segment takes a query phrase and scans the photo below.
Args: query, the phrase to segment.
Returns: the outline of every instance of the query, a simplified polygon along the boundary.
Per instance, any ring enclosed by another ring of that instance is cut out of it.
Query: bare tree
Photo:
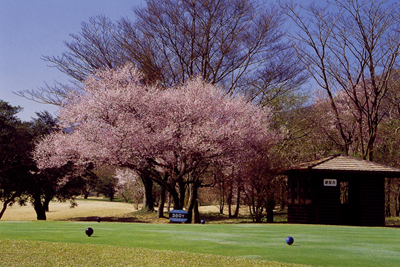
[[[233,93],[243,82],[244,78],[262,66],[266,62],[271,60],[274,54],[279,53],[288,48],[282,41],[281,27],[283,22],[281,14],[261,6],[257,6],[254,1],[242,0],[229,1],[225,0],[216,1],[204,0],[197,1],[189,0],[184,1],[178,0],[148,0],[146,8],[138,8],[134,10],[137,17],[137,22],[130,25],[154,45],[156,50],[161,51],[159,57],[166,65],[170,73],[163,82],[169,85],[181,84],[194,76],[201,75],[207,82],[223,84],[228,92]]]
[[[67,50],[60,56],[45,56],[44,59],[70,77],[77,87],[87,76],[93,75],[98,69],[117,68],[128,62],[133,63],[144,74],[143,82],[165,87],[169,87],[182,84],[192,77],[200,75],[206,81],[223,87],[229,95],[239,92],[246,93],[250,99],[259,103],[266,104],[280,96],[297,89],[305,82],[306,78],[297,58],[293,57],[294,50],[288,42],[283,39],[283,15],[277,7],[267,6],[252,0],[146,0],[147,6],[134,8],[135,19],[131,21],[125,18],[114,23],[104,16],[91,17],[88,23],[83,23],[80,34],[71,35],[73,41],[65,43]],[[59,104],[72,88],[57,84],[33,90],[20,91],[18,94],[37,101]]]
[[[356,138],[360,140],[360,153],[364,159],[372,159],[379,124],[384,115],[381,111],[383,100],[387,94],[390,87],[390,77],[398,61],[400,42],[400,4],[391,5],[386,1],[369,0],[365,1],[345,0],[337,0],[323,8],[313,4],[306,7],[296,5],[291,2],[280,2],[286,13],[296,24],[300,33],[289,36],[294,42],[299,57],[308,68],[310,73],[319,86],[325,90],[336,118],[336,124],[339,131],[344,152],[348,153],[351,145]],[[359,128],[357,137],[351,135],[346,131],[340,109],[337,104],[336,94],[340,91],[344,91],[354,107],[353,114]],[[303,14],[309,14],[305,18]]]

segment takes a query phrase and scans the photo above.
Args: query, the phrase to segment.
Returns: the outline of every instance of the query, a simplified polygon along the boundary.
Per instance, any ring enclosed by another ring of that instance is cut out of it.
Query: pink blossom
[[[54,133],[40,141],[36,148],[35,157],[40,167],[60,166],[68,161],[84,164],[88,161],[138,169],[150,164],[160,172],[169,173],[173,180],[183,179],[184,175],[192,172],[199,168],[206,168],[210,163],[218,161],[230,162],[232,158],[249,157],[254,153],[256,147],[264,143],[276,143],[279,139],[279,135],[270,129],[269,121],[271,113],[269,109],[256,106],[248,102],[242,96],[232,97],[225,96],[222,91],[198,78],[193,79],[184,85],[164,90],[140,84],[140,74],[131,66],[127,66],[117,71],[101,71],[98,76],[89,78],[85,83],[85,90],[83,94],[72,96],[70,101],[65,103],[59,112],[59,119],[65,128],[72,126],[74,130],[72,134]]]

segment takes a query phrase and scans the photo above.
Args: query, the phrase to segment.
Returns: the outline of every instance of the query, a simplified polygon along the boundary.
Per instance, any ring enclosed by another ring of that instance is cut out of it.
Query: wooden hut
[[[385,225],[385,214],[384,210],[385,198],[385,190],[384,185],[385,178],[400,177],[400,169],[393,168],[372,162],[339,154],[322,159],[300,164],[293,167],[285,172],[288,177],[288,222],[293,223],[325,224],[346,225],[375,226],[381,226]]]

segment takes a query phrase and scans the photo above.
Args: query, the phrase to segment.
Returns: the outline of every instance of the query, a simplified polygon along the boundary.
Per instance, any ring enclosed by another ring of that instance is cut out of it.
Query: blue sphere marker
[[[201,220],[201,224],[205,224],[205,220]]]
[[[293,238],[289,236],[289,237],[286,238],[286,242],[288,245],[292,245],[294,243],[294,239]]]
[[[89,238],[93,233],[94,232],[93,229],[91,227],[88,227],[85,231],[85,232]]]

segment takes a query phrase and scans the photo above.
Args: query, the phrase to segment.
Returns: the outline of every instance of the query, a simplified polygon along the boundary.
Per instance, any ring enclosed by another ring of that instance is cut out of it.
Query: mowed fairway
[[[196,225],[174,224],[158,224],[75,222],[1,221],[0,226],[0,258],[5,258],[7,249],[2,248],[13,246],[17,248],[30,241],[62,242],[53,246],[62,248],[49,250],[48,257],[60,257],[69,251],[65,246],[70,248],[75,246],[77,252],[86,249],[92,251],[88,257],[102,257],[102,251],[110,251],[114,248],[122,247],[128,251],[119,257],[124,258],[126,253],[140,253],[136,250],[129,252],[129,249],[143,249],[141,259],[154,259],[149,265],[168,266],[194,266],[202,263],[200,259],[204,258],[204,266],[229,266],[230,263],[207,261],[207,256],[200,256],[197,263],[185,263],[184,258],[199,254],[227,256],[237,259],[251,259],[256,261],[246,264],[255,265],[260,260],[304,264],[316,266],[400,266],[400,229],[395,228],[304,225],[274,224],[244,224],[228,225],[214,224]],[[174,262],[153,263],[155,259],[171,252],[183,261],[180,265],[176,257]],[[27,243],[26,248],[40,246],[52,248],[51,243]],[[87,237],[84,230],[88,227],[92,227],[94,231],[93,237]],[[294,244],[290,246],[285,243],[286,236],[294,237]],[[9,240],[25,240],[16,243]],[[131,266],[138,266],[133,261]],[[259,262],[261,267],[264,262]],[[60,266],[64,265],[59,261]]]

